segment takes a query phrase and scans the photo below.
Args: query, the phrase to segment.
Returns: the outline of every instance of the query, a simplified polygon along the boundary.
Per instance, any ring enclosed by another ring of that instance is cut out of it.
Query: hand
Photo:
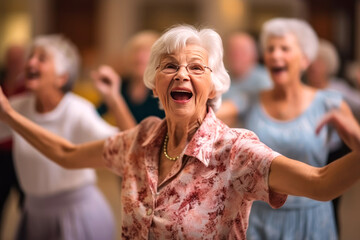
[[[4,94],[1,87],[0,88],[0,120],[5,121],[5,119],[7,115],[8,112],[10,111],[11,107],[7,98]]]
[[[334,110],[323,116],[325,117],[321,120],[316,129],[317,135],[326,124],[330,124],[335,127],[339,135],[344,142],[348,147],[354,151],[360,152],[360,128],[359,124],[352,114],[350,110],[343,111],[339,110]]]
[[[103,65],[99,67],[97,71],[93,71],[91,74],[95,86],[101,95],[105,102],[109,103],[109,101],[111,101],[119,95],[121,80],[118,74],[111,67],[106,65]]]

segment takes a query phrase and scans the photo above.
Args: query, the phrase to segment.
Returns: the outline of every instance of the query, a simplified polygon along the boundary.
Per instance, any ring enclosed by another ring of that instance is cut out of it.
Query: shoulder
[[[78,116],[79,118],[83,118],[96,115],[97,117],[98,113],[96,111],[94,104],[92,103],[88,100],[76,94],[69,92],[70,93],[66,93],[59,108],[60,109],[62,109],[62,111],[65,111],[73,116]]]
[[[163,121],[159,118],[153,116],[149,116],[151,117],[148,117],[143,120],[133,128],[121,132],[115,137],[117,138],[132,139],[132,140],[141,142],[148,138],[151,135],[157,132],[159,128]],[[141,138],[140,140],[137,138]]]
[[[227,149],[229,146],[233,151],[237,152],[242,150],[244,146],[252,142],[260,142],[258,137],[253,131],[242,128],[231,128],[227,127],[222,130],[223,131],[218,132],[215,140],[215,144],[214,144],[217,149],[221,145]]]
[[[93,104],[88,100],[74,93],[70,92],[65,94],[65,99],[63,100],[70,102],[72,104],[76,104],[77,106],[81,106],[90,108],[94,108],[94,104]]]
[[[317,101],[327,109],[330,110],[330,109],[339,108],[342,102],[343,102],[343,98],[342,94],[338,91],[331,89],[325,89],[321,90],[318,90],[317,93]]]
[[[242,147],[247,145],[247,144],[259,142],[260,144],[260,141],[258,137],[253,131],[242,128],[231,128],[227,131],[226,135],[226,139],[227,138],[233,139],[232,140],[237,149],[241,149],[238,147]]]
[[[9,102],[14,109],[18,111],[20,111],[22,107],[26,108],[30,107],[28,106],[33,102],[32,99],[34,99],[34,95],[32,93],[26,92],[28,93],[24,93],[16,95],[15,95],[9,98]]]
[[[156,132],[164,120],[154,116],[150,116],[142,120],[137,126],[138,131],[147,136],[152,134]]]

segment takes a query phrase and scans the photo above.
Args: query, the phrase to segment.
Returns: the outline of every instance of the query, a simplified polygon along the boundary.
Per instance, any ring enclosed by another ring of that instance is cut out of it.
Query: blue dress
[[[342,101],[341,95],[335,91],[327,90],[321,90],[316,93],[313,101],[305,112],[295,119],[288,121],[280,121],[270,117],[264,110],[257,97],[246,112],[244,120],[246,128],[252,130],[257,134],[261,141],[274,150],[287,157],[298,160],[316,167],[320,167],[326,165],[328,153],[329,153],[331,135],[335,133],[331,127],[327,126],[316,136],[315,129],[321,118],[329,111],[340,106]],[[283,239],[297,239],[301,240],[306,239],[326,240],[337,239],[337,235],[333,210],[331,202],[321,202],[303,197],[289,196],[282,208],[276,210],[271,208],[267,203],[258,201],[254,202],[250,215],[249,226],[247,233],[247,239],[252,240],[257,239],[261,240],[272,239],[270,240]]]

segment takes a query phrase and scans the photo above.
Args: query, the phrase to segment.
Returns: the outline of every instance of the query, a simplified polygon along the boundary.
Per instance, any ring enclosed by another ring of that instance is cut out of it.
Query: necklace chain
[[[172,161],[176,161],[179,157],[181,155],[174,157],[170,157],[167,152],[167,150],[168,136],[167,134],[164,140],[163,148],[163,152],[166,158]]]

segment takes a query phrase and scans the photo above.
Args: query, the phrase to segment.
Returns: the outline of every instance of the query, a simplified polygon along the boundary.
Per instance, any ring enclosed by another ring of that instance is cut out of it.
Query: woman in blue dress
[[[261,44],[263,51],[265,64],[272,79],[274,87],[270,90],[262,91],[243,113],[245,127],[255,132],[262,141],[271,148],[280,153],[308,164],[320,167],[326,165],[332,131],[329,127],[319,135],[316,135],[315,130],[317,124],[324,115],[333,109],[347,110],[349,108],[338,93],[327,90],[317,90],[301,83],[301,76],[317,54],[318,39],[311,26],[302,20],[294,19],[277,18],[269,21],[264,24],[261,35]],[[255,202],[252,207],[247,235],[249,240],[258,239],[300,239],[337,239],[337,235],[334,214],[331,202],[320,202],[303,197],[289,196],[285,204],[281,209],[275,210],[262,202]]]

